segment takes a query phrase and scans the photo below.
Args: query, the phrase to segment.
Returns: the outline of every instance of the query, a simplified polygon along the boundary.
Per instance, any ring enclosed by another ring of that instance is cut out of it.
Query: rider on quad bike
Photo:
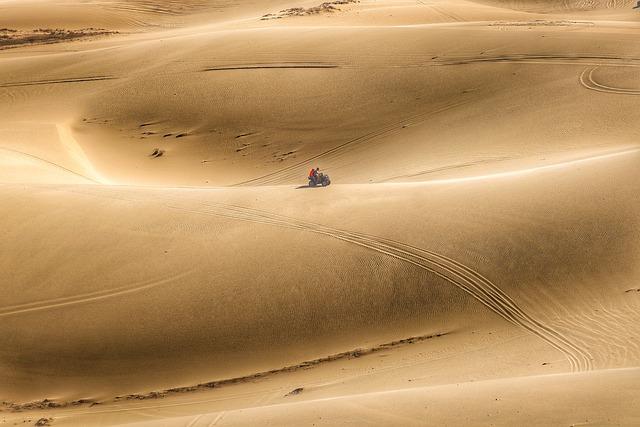
[[[319,168],[318,167],[310,170],[308,178],[310,187],[314,187],[318,185],[326,186],[330,184],[330,180],[328,175],[321,173]]]

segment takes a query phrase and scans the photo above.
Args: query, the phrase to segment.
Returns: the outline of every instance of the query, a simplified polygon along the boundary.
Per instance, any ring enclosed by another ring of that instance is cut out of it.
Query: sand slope
[[[312,2],[64,2],[59,1],[0,2],[0,35],[14,38],[40,27],[104,29],[108,34],[24,43],[0,50],[0,235],[0,374],[1,420],[22,423],[50,417],[52,425],[311,425],[315,424],[452,425],[547,425],[591,423],[632,425],[640,421],[636,408],[640,299],[640,221],[638,119],[640,49],[635,42],[640,26],[631,2],[515,2],[361,1],[320,7]],[[326,188],[305,188],[306,172],[315,165],[330,173],[334,184]]]
[[[640,411],[627,409],[638,407],[638,369],[622,370],[603,371],[574,375],[536,376],[423,388],[406,389],[380,393],[365,394],[270,406],[253,409],[203,414],[167,420],[126,424],[132,426],[169,425],[216,425],[229,426],[252,425],[259,419],[263,425],[331,425],[349,423],[372,425],[456,425],[460,423],[475,425],[577,425],[581,424],[632,425],[640,422]],[[456,420],[452,423],[452,412],[456,412]],[[565,411],[568,405],[573,411]]]

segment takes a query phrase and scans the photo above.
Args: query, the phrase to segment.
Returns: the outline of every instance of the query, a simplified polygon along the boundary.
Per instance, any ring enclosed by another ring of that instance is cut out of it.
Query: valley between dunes
[[[640,90],[640,12],[632,1],[466,0],[343,0],[320,4],[312,1],[142,0],[120,1],[2,0],[0,10],[0,425],[105,426],[495,425],[640,425]],[[313,166],[332,176],[330,187],[309,188],[305,178]]]

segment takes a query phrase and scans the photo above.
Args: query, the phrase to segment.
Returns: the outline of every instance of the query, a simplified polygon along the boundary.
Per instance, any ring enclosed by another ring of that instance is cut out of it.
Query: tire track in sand
[[[193,271],[191,270],[162,279],[156,278],[114,288],[69,296],[50,299],[10,306],[0,307],[0,318],[32,312],[47,310],[56,308],[88,303],[138,292],[166,284],[190,275]]]
[[[0,151],[4,151],[16,154],[30,158],[51,166],[55,168],[78,177],[86,180],[99,185],[100,182],[90,177],[77,172],[56,163],[37,156],[35,155],[24,152],[17,150],[4,147],[0,147]]]
[[[599,66],[595,66],[590,68],[585,69],[581,74],[579,80],[581,85],[587,89],[594,91],[605,93],[625,95],[640,95],[640,89],[626,88],[622,88],[604,85],[598,82],[594,78],[594,72],[601,67]]]
[[[197,415],[191,419],[191,420],[187,425],[186,427],[195,427],[198,423],[200,420],[205,414],[199,414]]]
[[[91,182],[95,184],[110,184],[111,182],[100,174],[95,168],[80,145],[73,136],[71,131],[67,125],[59,124],[55,124],[58,135],[58,139],[62,147],[69,157],[82,171],[82,173],[60,164],[32,154],[11,148],[4,147],[0,147],[0,151],[16,154],[42,163]]]
[[[87,156],[81,146],[74,137],[69,126],[58,123],[56,124],[56,128],[60,142],[66,152],[75,162],[79,166],[84,170],[86,176],[91,176],[93,181],[103,184],[111,184],[111,182],[97,171],[93,164]]]
[[[520,63],[543,64],[574,65],[573,64],[591,65],[596,66],[605,63],[610,66],[640,67],[640,58],[609,55],[581,54],[522,54],[514,53],[512,54],[506,54],[489,56],[489,55],[441,57],[433,61],[435,65],[446,66],[461,65],[479,63]]]
[[[6,88],[9,87],[21,87],[25,86],[46,85],[58,84],[75,83],[89,82],[109,80],[114,80],[118,77],[108,76],[92,76],[86,77],[70,78],[62,79],[42,80],[30,81],[16,82],[0,83],[0,87]]]
[[[445,18],[445,22],[450,22],[455,23],[465,21],[460,16],[454,15],[451,11],[447,11],[444,7],[437,6],[433,3],[427,3],[422,0],[415,0],[420,4],[430,9],[439,15]],[[446,21],[447,18],[451,21]]]
[[[404,243],[371,235],[341,230],[259,210],[240,206],[215,203],[217,204],[203,204],[204,210],[189,209],[173,205],[166,205],[170,208],[195,214],[208,215],[275,226],[318,234],[356,245],[403,261],[429,272],[443,279],[469,294],[490,310],[512,324],[524,329],[537,336],[565,355],[573,371],[592,370],[592,361],[587,351],[581,348],[557,330],[543,323],[527,313],[510,297],[496,285],[480,273],[465,265],[441,254]]]
[[[279,183],[286,179],[292,179],[300,175],[300,168],[306,165],[310,162],[321,158],[325,160],[338,158],[348,149],[377,138],[397,132],[406,126],[422,122],[432,116],[458,107],[468,103],[468,99],[456,102],[449,103],[426,112],[422,112],[405,118],[399,121],[388,124],[375,130],[342,143],[330,149],[317,154],[270,173],[234,184],[233,186],[244,186],[271,185]]]
[[[203,72],[223,71],[246,70],[264,70],[295,69],[333,69],[341,67],[336,64],[314,63],[278,63],[268,64],[262,63],[264,64],[254,64],[232,65],[225,65],[208,67],[201,70]]]

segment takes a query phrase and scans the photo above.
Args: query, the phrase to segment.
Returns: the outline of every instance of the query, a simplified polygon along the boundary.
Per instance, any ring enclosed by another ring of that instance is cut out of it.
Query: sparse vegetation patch
[[[48,44],[61,42],[90,37],[110,35],[119,33],[118,32],[99,28],[87,28],[71,30],[67,29],[60,29],[40,28],[26,31],[6,28],[0,29],[0,49],[3,49],[28,45]]]
[[[336,6],[360,2],[357,0],[336,0],[329,2],[325,2],[317,6],[309,8],[302,8],[300,7],[285,9],[277,13],[269,14],[262,16],[261,20],[282,19],[280,18],[295,16],[302,16],[315,15],[323,13],[330,13],[341,10]]]

